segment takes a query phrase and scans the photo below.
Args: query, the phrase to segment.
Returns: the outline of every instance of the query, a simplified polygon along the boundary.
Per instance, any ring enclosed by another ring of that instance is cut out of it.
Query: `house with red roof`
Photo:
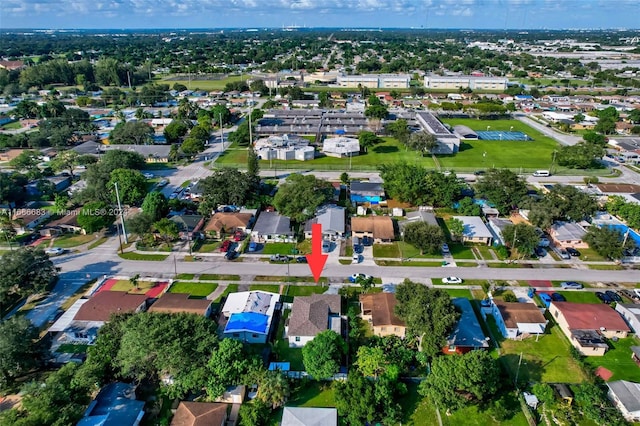
[[[624,338],[631,330],[619,313],[606,304],[586,304],[566,302],[552,302],[549,307],[549,312],[573,345],[583,356],[603,356],[609,347],[605,338]]]

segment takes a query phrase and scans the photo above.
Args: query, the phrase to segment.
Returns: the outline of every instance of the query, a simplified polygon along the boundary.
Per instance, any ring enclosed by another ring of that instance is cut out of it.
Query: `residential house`
[[[490,245],[493,239],[493,235],[480,216],[455,216],[452,218],[462,221],[463,225],[463,230],[462,239],[463,243],[476,243]]]
[[[225,426],[228,417],[227,413],[229,405],[224,403],[195,402],[189,401],[181,401],[179,404],[171,422],[171,426]]]
[[[482,313],[485,319],[487,314],[493,315],[499,330],[505,338],[515,339],[519,336],[534,334],[543,334],[546,328],[548,321],[544,316],[541,310],[535,304],[531,303],[505,302],[493,300],[489,308],[483,308]]]
[[[412,211],[407,213],[404,220],[398,222],[399,231],[401,236],[405,235],[404,234],[404,229],[407,224],[417,222],[424,222],[431,225],[439,226],[437,219],[434,213],[430,211],[419,210],[417,211]]]
[[[404,322],[395,315],[395,308],[397,301],[393,293],[377,293],[375,294],[364,294],[360,295],[361,315],[362,320],[366,321],[372,326],[373,334],[381,337],[389,335],[395,335],[399,337],[404,338],[406,334],[406,326]]]
[[[78,310],[74,318],[75,321],[107,322],[113,313],[132,313],[146,310],[146,303],[148,296],[141,294],[131,294],[124,291],[113,291],[105,290],[97,293],[85,302]]]
[[[216,238],[222,238],[231,234],[237,231],[246,232],[250,227],[253,220],[253,214],[249,213],[231,212],[216,212],[211,218],[202,231]]]
[[[444,354],[453,353],[462,354],[477,349],[485,349],[489,347],[489,344],[471,304],[468,298],[453,298],[452,303],[461,314],[461,316],[451,334],[447,340],[447,345],[443,349]]]
[[[633,331],[637,334],[640,333],[640,305],[633,304],[617,303],[614,309],[619,312]]]
[[[290,218],[275,212],[262,211],[260,214],[252,230],[251,236],[253,241],[261,243],[278,242],[293,242],[293,232],[291,229]]]
[[[25,67],[24,61],[16,60],[0,60],[0,69],[5,69],[9,71],[12,71],[21,69]]]
[[[64,190],[70,187],[72,183],[72,180],[70,176],[52,176],[50,177],[45,177],[31,182],[26,185],[25,188],[28,194],[34,196],[38,196],[42,195],[41,184],[47,182],[51,183],[52,187],[56,193]]]
[[[494,236],[494,241],[501,245],[506,245],[506,241],[504,240],[502,232],[507,226],[514,225],[510,220],[494,217],[489,218],[487,223],[490,230]]]
[[[319,294],[314,295],[303,297],[295,297],[292,306],[291,313],[286,330],[290,347],[303,347],[318,334],[323,331],[332,330],[341,335],[342,330],[341,325],[342,320],[341,315],[341,295]]]
[[[177,225],[181,238],[186,239],[191,239],[195,233],[199,232],[202,228],[204,224],[204,217],[200,215],[195,215],[186,214],[182,215],[175,215],[170,217],[169,220],[173,222]]]
[[[608,350],[608,346],[604,338],[624,338],[631,331],[620,314],[606,304],[588,304],[565,302],[552,302],[549,307],[549,311],[564,333],[569,339],[571,344],[585,356],[602,356]]]
[[[386,204],[383,186],[382,182],[370,182],[352,181],[349,186],[350,188],[350,201],[355,204],[362,203],[367,203],[373,205]]]
[[[375,243],[393,242],[395,235],[394,223],[392,218],[387,216],[369,216],[367,217],[353,217],[351,220],[351,226],[352,236],[360,238],[373,238]]]
[[[636,422],[640,421],[640,383],[631,382],[623,380],[619,380],[607,383],[608,390],[608,396],[621,413],[626,420],[630,422]]]
[[[0,152],[0,162],[8,162],[19,156],[19,155],[26,150],[23,149],[9,149],[2,152]]]
[[[165,293],[149,308],[149,312],[172,313],[190,313],[200,315],[207,317],[211,316],[212,306],[212,301],[207,299],[191,298],[189,294],[177,293]]]
[[[578,224],[574,222],[557,221],[550,227],[549,234],[557,247],[567,248],[571,247],[576,249],[589,247],[587,243],[582,240],[586,234],[586,230]]]
[[[18,235],[20,235],[32,230],[45,221],[52,215],[48,210],[41,209],[39,204],[35,202],[30,202],[23,208],[14,210],[13,213],[12,220],[14,223],[14,229]]]
[[[338,424],[337,408],[296,407],[284,407],[282,417],[281,426],[337,426]]]
[[[135,426],[139,425],[145,413],[144,408],[145,402],[136,400],[134,385],[119,382],[115,382],[104,386],[93,401],[89,405],[84,414],[84,417],[76,424],[79,426]]]
[[[65,232],[86,234],[86,231],[78,224],[77,219],[81,209],[78,208],[71,211],[67,212],[59,218],[47,223],[44,229],[40,230],[40,234],[46,236],[58,235]]]
[[[280,295],[276,293],[272,293],[259,291],[248,291],[229,294],[222,310],[223,317],[227,320],[224,330],[224,337],[240,340],[246,343],[267,343],[273,321],[274,313],[280,309]]]
[[[312,228],[313,224],[320,224],[322,227],[322,234],[324,239],[335,240],[344,238],[345,234],[345,211],[344,207],[334,206],[325,206],[318,209],[315,217],[305,223],[305,238],[310,239],[312,236]]]

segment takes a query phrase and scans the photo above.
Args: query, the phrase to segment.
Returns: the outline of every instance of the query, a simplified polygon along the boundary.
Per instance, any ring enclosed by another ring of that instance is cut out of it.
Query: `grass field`
[[[298,387],[293,389],[292,398],[287,402],[287,406],[316,407],[335,407],[335,397],[333,388],[331,382],[303,381],[298,381],[299,385]]]
[[[488,141],[474,140],[464,141],[460,147],[460,152],[454,156],[438,157],[443,168],[455,168],[482,169],[494,167],[501,168],[522,168],[527,170],[540,169],[548,169],[551,163],[553,152],[559,145],[555,140],[542,134],[536,130],[517,120],[488,120],[466,119],[443,119],[443,122],[452,126],[459,125],[465,125],[474,130],[485,131],[489,125],[492,131],[497,131],[501,130],[508,131],[513,127],[513,131],[520,131],[530,136],[534,141]]]
[[[185,85],[188,89],[193,90],[205,90],[209,91],[216,90],[224,90],[226,83],[245,80],[249,77],[247,76],[238,75],[234,75],[223,79],[217,80],[198,80],[192,79],[191,81],[187,80],[161,80],[157,83],[164,84],[168,84],[172,87],[176,83]],[[194,78],[198,78],[195,75]]]
[[[593,292],[573,291],[560,291],[556,292],[564,296],[568,302],[579,303],[601,303],[601,301],[597,298]]]
[[[286,290],[286,294],[289,296],[308,296],[314,294],[320,294],[324,293],[328,288],[324,286],[299,286],[289,285]]]
[[[78,344],[72,344],[66,343],[61,345],[57,348],[56,352],[61,353],[69,353],[73,354],[80,353],[86,353],[89,346],[90,345]]]
[[[279,293],[280,289],[280,285],[267,284],[261,285],[259,284],[249,285],[249,290],[252,291],[262,291],[275,293]]]
[[[276,354],[278,362],[290,362],[290,369],[293,371],[305,371],[302,357],[302,348],[289,348],[288,339],[283,338],[284,332],[284,325],[291,312],[290,310],[285,310],[281,319],[278,325],[278,328],[276,334],[276,340],[274,350]]]
[[[74,247],[94,241],[96,239],[93,234],[86,235],[76,234],[65,234],[54,239],[53,245],[58,247],[65,248],[70,248]]]
[[[172,284],[169,290],[170,293],[186,293],[192,296],[197,297],[205,297],[214,291],[218,287],[218,283],[206,282],[176,282]]]
[[[628,337],[614,342],[609,340],[610,349],[601,357],[587,357],[585,362],[595,368],[602,366],[613,372],[613,375],[609,381],[624,380],[635,382],[640,382],[640,370],[631,357],[631,346],[638,345],[639,343],[636,337]]]
[[[521,341],[511,340],[505,340],[501,342],[501,352],[500,361],[507,369],[512,377],[518,376],[518,381],[522,383],[535,382],[558,383],[582,383],[585,379],[584,374],[569,352],[570,345],[558,326],[554,325],[550,329],[550,333],[542,335],[538,339],[531,337]],[[523,354],[522,362],[518,373],[519,354]],[[496,330],[492,328],[493,334],[497,336]]]
[[[448,293],[452,298],[462,297],[471,299],[473,297],[471,293],[468,289],[449,289],[445,288],[444,291]]]
[[[239,275],[223,274],[200,274],[199,279],[202,280],[206,281],[211,280],[234,281],[240,280],[240,276]]]

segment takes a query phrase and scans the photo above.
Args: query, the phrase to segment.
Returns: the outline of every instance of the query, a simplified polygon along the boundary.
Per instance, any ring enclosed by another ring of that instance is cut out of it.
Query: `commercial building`
[[[502,91],[506,90],[508,83],[508,79],[503,77],[490,77],[465,75],[449,76],[428,75],[424,77],[424,86],[428,89],[435,89],[439,90],[446,89],[451,89],[456,90],[462,88],[468,88],[472,90],[481,90]]]
[[[360,75],[341,75],[337,77],[337,84],[341,87],[352,87],[350,88],[364,87],[377,89],[378,88],[387,88],[391,89],[396,88],[401,89],[405,89],[410,87],[411,76],[407,74],[364,74]]]
[[[323,142],[322,152],[327,156],[339,158],[345,158],[359,155],[360,151],[360,144],[358,139],[339,136],[325,139]]]
[[[458,152],[461,141],[459,137],[454,134],[436,117],[431,113],[427,111],[421,111],[416,114],[416,121],[423,131],[432,135],[435,137],[438,144],[431,152],[435,154],[452,154]]]
[[[310,146],[308,140],[299,136],[284,134],[282,135],[272,135],[268,137],[257,140],[254,144],[254,149],[259,159],[264,160],[295,160],[302,161],[313,160],[315,157],[315,151],[314,147]]]

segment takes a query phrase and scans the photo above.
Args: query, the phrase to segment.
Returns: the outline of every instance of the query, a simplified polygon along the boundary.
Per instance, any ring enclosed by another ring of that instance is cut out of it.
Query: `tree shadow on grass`
[[[372,149],[373,152],[381,154],[394,153],[399,151],[399,149],[397,146],[387,145],[381,145],[373,148]]]
[[[508,375],[511,383],[518,383],[520,387],[526,387],[527,384],[541,382],[545,367],[540,361],[528,359],[523,356],[520,364],[520,354],[507,354],[501,356],[499,359],[503,369]]]

